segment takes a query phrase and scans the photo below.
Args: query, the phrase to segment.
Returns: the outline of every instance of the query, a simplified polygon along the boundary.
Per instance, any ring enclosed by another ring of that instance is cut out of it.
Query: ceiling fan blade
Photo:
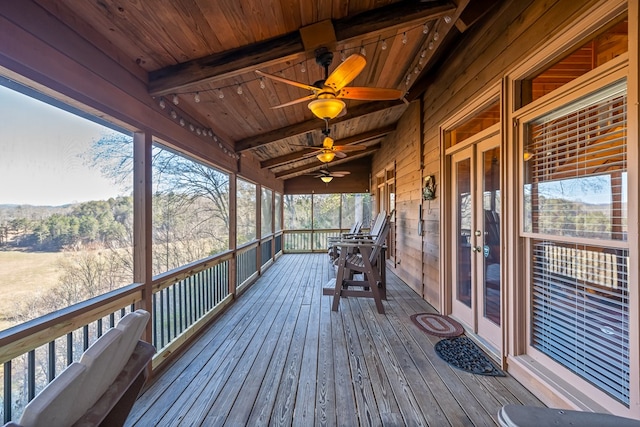
[[[364,56],[358,53],[355,53],[351,55],[334,70],[328,77],[325,82],[325,85],[330,87],[336,91],[338,91],[355,79],[359,73],[363,70],[366,64],[366,60]]]
[[[343,177],[350,174],[350,172],[348,171],[336,171],[331,173],[331,176],[336,177]]]
[[[334,151],[335,157],[342,158],[348,157],[347,156],[347,155],[341,151]]]
[[[320,89],[314,86],[291,80],[281,77],[263,72],[259,70],[255,70],[256,74],[260,75],[260,76],[269,78],[270,79],[284,83],[304,89],[306,89],[314,92],[314,94],[320,90]]]
[[[338,152],[339,151],[345,151],[343,152],[350,151],[359,151],[364,150],[368,147],[361,145],[346,145],[344,146],[335,146],[333,147],[334,151]]]
[[[403,95],[402,91],[389,88],[379,88],[357,87],[345,87],[337,94],[337,98],[360,100],[373,100],[377,101],[388,100],[393,100],[400,99]]]
[[[304,97],[300,98],[275,106],[271,107],[271,109],[277,109],[293,105],[313,99],[317,96],[314,94]]]

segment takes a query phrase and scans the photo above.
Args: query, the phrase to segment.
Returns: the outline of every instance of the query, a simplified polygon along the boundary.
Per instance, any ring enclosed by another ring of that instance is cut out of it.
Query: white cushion
[[[91,407],[100,398],[115,379],[122,368],[118,369],[119,363],[119,358],[123,357],[120,348],[122,333],[119,329],[111,328],[87,349],[81,357],[79,362],[87,367],[85,384],[80,395],[77,399],[76,405],[83,410],[83,413]],[[130,354],[125,357],[129,358]]]
[[[86,366],[75,361],[70,365],[52,381],[30,402],[26,406],[19,422],[20,426],[31,427],[48,426],[46,427],[68,426],[77,421],[85,411],[77,406],[77,398],[82,388],[85,378]]]
[[[119,371],[123,368],[133,351],[143,332],[150,317],[150,315],[146,310],[139,309],[134,312],[129,313],[120,320],[116,326],[118,330],[122,331],[121,348],[120,348],[123,355],[127,355],[126,359],[118,361],[121,365],[118,371]]]

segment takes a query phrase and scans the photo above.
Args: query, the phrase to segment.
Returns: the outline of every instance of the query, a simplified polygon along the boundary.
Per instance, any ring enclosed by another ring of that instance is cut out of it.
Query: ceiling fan
[[[322,132],[324,136],[323,142],[321,147],[305,147],[310,150],[314,150],[307,156],[316,156],[321,162],[326,163],[331,162],[335,157],[344,158],[347,156],[345,152],[365,150],[367,147],[363,145],[334,145],[334,139],[329,136],[330,130],[328,124]]]
[[[348,171],[337,171],[331,172],[328,168],[324,168],[319,170],[313,174],[309,174],[316,178],[320,178],[323,182],[327,183],[331,182],[335,178],[341,178],[351,173]]]
[[[280,108],[293,105],[301,102],[310,101],[308,107],[317,117],[326,121],[335,118],[342,112],[346,105],[342,99],[379,101],[400,99],[403,94],[400,90],[388,88],[348,87],[346,86],[357,77],[366,65],[366,58],[357,52],[347,57],[330,75],[328,70],[333,58],[333,53],[324,48],[316,50],[316,62],[325,69],[325,78],[310,85],[270,74],[257,70],[257,74],[264,77],[311,91],[310,95],[281,104],[272,108]]]

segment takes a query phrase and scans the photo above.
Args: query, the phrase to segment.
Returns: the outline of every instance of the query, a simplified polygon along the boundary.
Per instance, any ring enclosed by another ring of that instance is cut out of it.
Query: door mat
[[[480,375],[495,376],[505,376],[504,372],[496,367],[493,363],[477,345],[470,339],[466,337],[456,337],[456,338],[440,340],[435,346],[435,350],[439,357],[454,367],[464,371]]]
[[[462,326],[456,321],[446,316],[430,313],[419,313],[410,316],[411,320],[422,330],[431,335],[446,338],[459,336],[463,334],[464,330]]]

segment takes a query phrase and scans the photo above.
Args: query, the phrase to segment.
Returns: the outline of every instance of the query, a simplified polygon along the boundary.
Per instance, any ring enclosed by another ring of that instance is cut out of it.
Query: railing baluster
[[[172,301],[173,311],[172,309],[173,315],[173,328],[174,336],[178,336],[178,332],[177,313],[177,303],[176,299],[177,289],[176,285],[171,287],[172,293]]]
[[[178,286],[178,299],[180,311],[180,318],[178,319],[178,323],[180,326],[180,333],[185,330],[184,329],[184,282],[180,282],[177,286]]]
[[[166,343],[165,338],[165,330],[164,326],[165,322],[165,315],[163,307],[164,305],[164,290],[159,293],[159,324],[158,326],[160,330],[160,347],[164,347]]]
[[[165,331],[166,339],[166,343],[171,342],[176,335],[172,333],[171,328],[171,323],[174,313],[170,310],[171,306],[171,301],[170,288],[166,288],[161,291],[163,295],[164,302],[162,312],[163,310],[163,319],[162,326]]]
[[[28,362],[27,367],[28,389],[28,401],[32,400],[35,396],[35,350],[28,351],[27,358]]]
[[[195,277],[191,276],[188,279],[189,284],[190,300],[189,302],[190,306],[190,325],[194,322],[196,313],[195,312],[196,301],[195,300],[196,296],[195,293],[194,278]]]
[[[12,375],[11,361],[8,361],[3,364],[4,372],[3,374],[4,378],[3,403],[4,401],[4,418],[3,422],[8,423],[12,418]]]
[[[67,366],[73,363],[73,332],[69,332],[67,335]]]
[[[85,351],[89,346],[89,330],[88,325],[84,325],[82,329],[83,335],[83,351]]]
[[[158,336],[157,338],[158,332],[157,323],[158,319],[157,310],[157,302],[158,294],[154,294],[152,297],[152,308],[151,306],[152,314],[152,329],[153,327],[152,336],[152,345],[157,348],[159,348],[158,343]]]
[[[56,374],[56,355],[55,353],[56,349],[55,344],[55,340],[48,343],[48,381],[51,382],[55,378]]]

